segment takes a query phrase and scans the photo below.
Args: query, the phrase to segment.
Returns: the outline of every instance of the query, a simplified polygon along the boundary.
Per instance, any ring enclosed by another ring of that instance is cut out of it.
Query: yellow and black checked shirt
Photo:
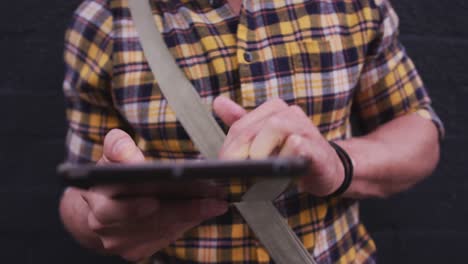
[[[225,0],[214,1],[214,5],[207,0],[152,0],[154,18],[178,63],[208,106],[217,95],[229,96],[247,109],[252,109],[269,99],[279,97],[291,104],[299,105],[328,140],[343,139],[351,136],[350,114],[355,114],[365,132],[371,131],[382,124],[404,114],[415,112],[428,119],[432,119],[443,134],[442,124],[432,109],[423,84],[413,64],[398,40],[398,18],[387,0],[245,0],[239,17],[235,15]],[[120,127],[131,133],[148,159],[162,160],[173,159],[193,159],[201,157],[164,98],[146,62],[125,0],[85,0],[76,12],[66,37],[66,75],[64,83],[69,129],[67,142],[69,162],[94,162],[101,156],[104,135],[112,128]],[[319,263],[375,263],[375,245],[359,220],[358,203],[350,199],[321,199],[291,190],[277,200],[276,205],[303,242]],[[187,233],[184,237],[156,255],[168,263],[268,263],[272,261],[237,212],[233,208],[225,215],[208,221]],[[247,186],[234,184],[230,186],[231,197],[240,196]]]

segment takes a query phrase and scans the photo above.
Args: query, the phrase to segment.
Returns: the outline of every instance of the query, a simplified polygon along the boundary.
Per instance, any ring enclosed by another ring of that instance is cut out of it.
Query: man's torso
[[[220,1],[219,6],[213,7],[207,1],[172,0],[168,1],[151,1],[156,23],[177,62],[208,106],[217,95],[229,96],[247,109],[252,109],[270,99],[279,97],[288,103],[300,106],[328,140],[342,139],[351,136],[350,116],[353,97],[367,53],[379,23],[377,9],[371,2],[348,0],[334,1],[330,0],[310,1],[299,0],[285,1],[245,1],[238,17],[226,2]],[[164,98],[146,62],[125,0],[109,1],[111,20],[104,23],[112,23],[112,77],[111,92],[114,106],[133,130],[136,142],[148,158],[155,159],[195,159],[201,157]],[[357,201],[343,199],[321,199],[305,194],[299,194],[293,189],[281,196],[275,204],[305,245],[321,263],[338,262],[372,262],[372,256],[375,252],[375,245],[359,221]],[[225,215],[209,221],[191,231],[158,255],[169,262],[232,263],[268,263],[270,258],[236,211],[232,209]],[[233,183],[229,186],[231,198],[239,197],[248,187],[242,183]]]

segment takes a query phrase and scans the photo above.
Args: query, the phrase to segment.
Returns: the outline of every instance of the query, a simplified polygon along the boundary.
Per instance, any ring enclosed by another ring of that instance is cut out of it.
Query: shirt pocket
[[[354,44],[353,37],[336,35],[324,38],[316,39],[306,39],[296,42],[288,43],[288,50],[291,55],[295,78],[300,87],[311,89],[315,90],[317,95],[327,95],[346,92],[351,93],[358,82],[359,76],[363,66],[364,56],[360,46]]]
[[[326,134],[335,131],[336,135],[343,133],[345,127],[345,123],[350,114],[354,91],[358,83],[359,77],[363,66],[364,56],[359,47],[354,45],[351,37],[337,35],[332,37],[320,38],[310,38],[295,42],[288,43],[287,48],[291,58],[293,91],[296,102],[311,118],[314,124],[318,126],[322,133]],[[330,137],[334,135],[333,132]]]
[[[288,53],[291,57],[293,68],[294,73],[320,73],[328,61],[325,60],[326,56],[325,52],[329,50],[330,44],[328,40],[324,39],[310,39],[306,40],[298,41],[287,43],[287,47]]]

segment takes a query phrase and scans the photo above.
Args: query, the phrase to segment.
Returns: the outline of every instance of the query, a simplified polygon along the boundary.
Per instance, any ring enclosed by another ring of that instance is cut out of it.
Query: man
[[[439,159],[438,137],[443,134],[442,124],[432,109],[420,77],[398,40],[398,18],[387,0],[260,1],[246,0],[210,1],[202,0],[153,0],[152,7],[156,23],[172,53],[207,105],[212,104],[214,113],[230,128],[220,155],[222,159],[264,158],[273,155],[299,155],[309,158],[313,165],[309,174],[294,188],[286,192],[276,201],[276,205],[305,246],[319,263],[375,263],[375,246],[359,219],[357,198],[384,197],[409,188],[432,172]],[[65,57],[67,69],[64,85],[69,123],[68,162],[131,163],[153,160],[201,158],[163,97],[145,59],[125,0],[87,0],[78,9],[67,35]],[[239,215],[227,202],[240,196],[248,188],[243,184],[231,183],[227,200],[210,199],[170,202],[153,198],[154,186],[98,186],[86,191],[69,188],[63,195],[60,211],[65,225],[74,237],[85,246],[109,254],[116,254],[134,262],[152,256],[169,263],[268,263],[271,259]],[[343,183],[345,176],[343,164],[328,141],[334,141],[346,151],[353,161],[354,173],[351,185],[340,195],[332,195]],[[355,114],[365,133],[363,137],[352,137],[349,116]],[[132,194],[133,198],[115,199],[121,193]]]

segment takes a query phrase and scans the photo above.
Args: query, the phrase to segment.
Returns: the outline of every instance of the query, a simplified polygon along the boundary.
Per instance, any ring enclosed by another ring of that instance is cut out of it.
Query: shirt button
[[[245,52],[244,55],[244,60],[247,62],[252,62],[253,58],[252,53],[250,52]]]
[[[223,6],[224,2],[223,0],[209,0],[209,4],[210,4],[212,8],[216,9],[222,6]]]

